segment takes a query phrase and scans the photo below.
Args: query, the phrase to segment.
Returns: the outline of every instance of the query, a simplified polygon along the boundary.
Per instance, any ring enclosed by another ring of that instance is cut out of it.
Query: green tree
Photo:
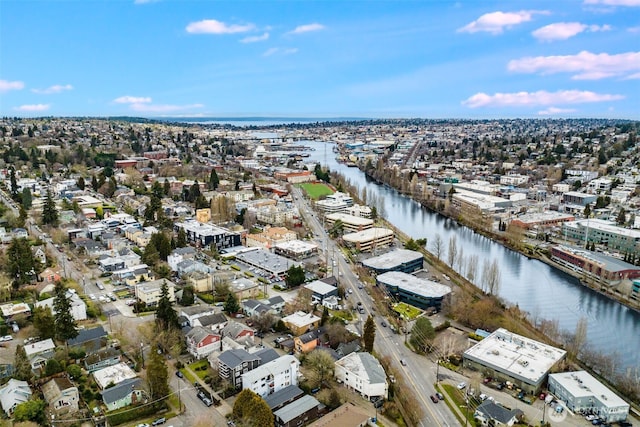
[[[50,376],[58,373],[62,371],[63,369],[59,361],[54,358],[47,360],[47,362],[45,368],[45,376]]]
[[[430,349],[432,341],[435,337],[435,332],[429,319],[425,317],[419,317],[416,321],[411,331],[410,343],[417,351],[424,352],[428,352]]]
[[[56,338],[62,341],[66,341],[74,338],[78,336],[77,324],[71,313],[71,304],[69,299],[67,296],[67,290],[61,282],[58,282],[55,287],[55,295],[53,305],[55,314],[54,315],[54,328]]]
[[[321,319],[321,326],[323,326],[329,321],[330,317],[329,311],[327,307],[325,306],[323,306],[323,311]]]
[[[375,339],[376,328],[375,323],[372,316],[369,315],[365,322],[363,334],[364,350],[367,352],[372,353]]]
[[[185,306],[189,306],[194,304],[195,298],[194,294],[193,287],[189,286],[187,286],[183,288],[181,301],[180,300],[181,305]]]
[[[23,345],[18,344],[16,348],[14,360],[14,371],[13,378],[23,381],[30,381],[33,376],[31,365]]]
[[[21,198],[21,202],[22,208],[23,206],[25,210],[29,210],[31,208],[33,199],[31,191],[28,187],[24,187],[22,193]]]
[[[14,411],[14,421],[19,422],[31,421],[36,423],[39,425],[45,425],[46,421],[45,410],[47,405],[46,402],[40,399],[33,399],[17,405]]]
[[[587,204],[584,209],[583,214],[585,218],[589,218],[591,215],[591,209],[590,204]]]
[[[220,181],[216,171],[214,167],[212,170],[210,174],[209,183],[209,188],[215,190],[217,189]]]
[[[58,213],[54,199],[52,193],[48,188],[46,197],[43,206],[42,216],[42,220],[43,224],[57,225],[58,221]]]
[[[227,298],[224,304],[224,311],[228,314],[238,313],[240,311],[240,307],[237,299],[234,292],[230,292],[227,294]]]
[[[156,248],[160,259],[166,261],[168,257],[171,252],[171,241],[169,237],[164,233],[160,232],[161,233],[154,233],[151,237],[148,245],[146,246],[152,245]]]
[[[14,285],[17,287],[24,284],[29,283],[35,272],[37,267],[29,243],[26,238],[21,238],[17,239],[13,238],[7,250],[6,257],[8,275],[14,280]]]
[[[81,190],[84,190],[86,186],[85,180],[83,177],[79,177],[76,181],[76,183],[77,187]]]
[[[16,176],[15,169],[12,165],[10,168],[10,187],[11,195],[14,200],[17,199],[18,195],[18,189]]]
[[[50,326],[54,324],[54,317],[49,307],[35,307],[32,313],[32,322],[35,330],[38,336],[43,340],[51,338],[54,338],[54,329]]]
[[[176,248],[180,248],[185,247],[187,246],[186,233],[184,229],[185,228],[179,228],[177,235],[176,244]]]
[[[626,212],[624,208],[621,208],[616,218],[616,223],[619,225],[624,225],[626,221]]]
[[[322,387],[324,380],[333,376],[335,365],[334,359],[328,351],[316,349],[306,357],[305,362],[312,373],[318,387]]]
[[[233,415],[239,425],[251,427],[272,426],[274,423],[274,417],[273,413],[265,401],[259,395],[248,389],[244,389],[239,393],[233,408]]]
[[[156,309],[156,320],[159,330],[166,330],[174,328],[178,328],[178,317],[176,312],[173,307],[169,298],[169,292],[167,283],[164,280],[161,289],[161,294]]]
[[[99,187],[99,183],[95,175],[94,176],[93,174],[91,183],[93,191],[97,191]]]
[[[155,345],[153,347],[149,357],[146,370],[148,383],[152,400],[160,399],[169,396],[168,371],[165,361],[162,355],[155,351]]]
[[[342,235],[344,231],[344,225],[343,221],[339,220],[336,220],[333,225],[329,231],[329,234],[333,239]]]
[[[160,256],[157,249],[153,244],[150,243],[146,245],[145,249],[141,258],[142,262],[152,267],[156,265],[160,261]]]
[[[66,371],[72,379],[76,380],[80,378],[82,375],[82,369],[79,365],[75,364],[71,364],[67,366]]]
[[[286,273],[285,277],[285,281],[286,285],[290,288],[296,287],[304,283],[305,279],[305,274],[304,269],[300,266],[296,266],[294,265],[289,268]]]
[[[420,247],[416,241],[412,238],[410,238],[404,245],[405,249],[410,250],[416,251],[420,249]]]

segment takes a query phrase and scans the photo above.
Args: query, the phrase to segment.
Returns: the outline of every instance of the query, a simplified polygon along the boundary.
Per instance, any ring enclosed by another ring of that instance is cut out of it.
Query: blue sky
[[[64,1],[2,0],[0,4],[0,113],[4,116],[102,116],[125,115],[145,117],[174,116],[370,117],[481,118],[524,117],[585,117],[640,118],[640,0],[483,1],[407,0],[254,1],[90,0]]]

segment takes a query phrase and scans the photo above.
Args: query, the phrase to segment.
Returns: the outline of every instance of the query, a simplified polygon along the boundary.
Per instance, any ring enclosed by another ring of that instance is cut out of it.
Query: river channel
[[[588,346],[606,354],[617,352],[619,358],[618,373],[640,366],[640,314],[579,284],[578,280],[540,261],[530,259],[425,208],[418,203],[388,187],[368,182],[361,170],[336,162],[332,144],[307,141],[301,141],[297,143],[316,148],[306,160],[319,162],[342,174],[354,185],[361,189],[366,186],[369,195],[373,194],[379,200],[384,200],[385,218],[412,238],[425,238],[431,243],[437,234],[444,240],[444,255],[450,238],[455,235],[458,248],[462,248],[467,259],[471,255],[477,255],[479,259],[477,276],[480,276],[484,259],[497,260],[501,274],[501,284],[499,296],[509,303],[518,305],[520,309],[545,319],[558,321],[560,329],[573,332],[579,319],[584,316],[588,322]]]

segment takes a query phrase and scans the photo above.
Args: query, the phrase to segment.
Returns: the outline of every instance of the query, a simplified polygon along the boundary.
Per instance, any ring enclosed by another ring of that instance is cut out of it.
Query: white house
[[[288,386],[298,384],[298,375],[300,363],[297,358],[291,355],[285,355],[243,374],[242,375],[242,389],[249,389],[263,397],[278,391]]]
[[[29,401],[32,394],[30,387],[26,381],[20,381],[12,378],[4,387],[0,388],[0,404],[8,417],[11,417],[17,405]]]
[[[67,289],[66,296],[69,301],[71,306],[70,310],[74,320],[79,321],[87,319],[86,308],[86,304],[77,294],[74,289]],[[55,315],[54,304],[54,297],[43,300],[36,303],[36,307],[49,307],[53,315]]]
[[[23,347],[33,370],[41,368],[45,366],[47,361],[54,356],[55,348],[55,344],[51,338],[37,342],[28,344]]]
[[[346,386],[360,393],[364,398],[368,399],[379,396],[387,399],[388,385],[385,372],[378,360],[368,352],[354,352],[338,360],[335,364],[335,378]]]

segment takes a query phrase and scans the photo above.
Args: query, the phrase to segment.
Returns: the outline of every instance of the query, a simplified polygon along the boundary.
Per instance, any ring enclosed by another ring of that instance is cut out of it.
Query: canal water
[[[413,239],[427,238],[427,249],[431,249],[430,244],[438,234],[442,239],[444,248],[442,257],[445,261],[450,237],[455,236],[457,247],[462,248],[466,259],[471,255],[477,255],[479,260],[476,277],[480,277],[484,260],[497,261],[501,275],[499,296],[511,304],[517,304],[519,308],[541,319],[557,320],[561,330],[573,332],[579,319],[585,317],[588,323],[588,346],[606,354],[617,352],[620,362],[616,369],[620,372],[640,366],[640,314],[579,284],[578,280],[538,260],[532,260],[466,228],[449,219],[428,210],[409,198],[400,194],[394,189],[368,182],[361,170],[337,162],[332,149],[334,144],[306,141],[299,141],[316,149],[307,160],[321,163],[345,176],[352,184],[361,189],[366,186],[370,200],[372,195],[383,201],[385,218]]]

